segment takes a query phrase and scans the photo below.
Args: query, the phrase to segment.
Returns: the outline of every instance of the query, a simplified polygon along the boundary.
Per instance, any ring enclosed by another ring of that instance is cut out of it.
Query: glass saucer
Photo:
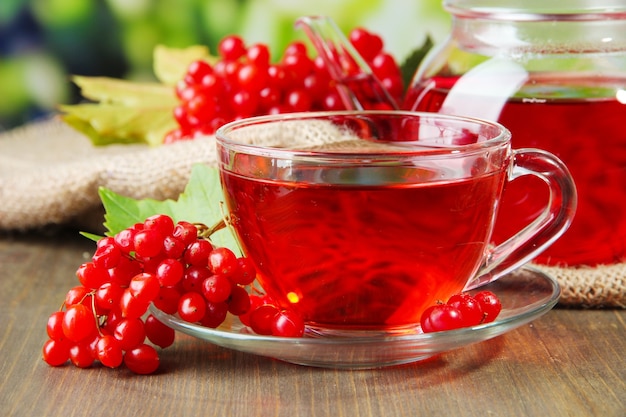
[[[166,325],[176,330],[223,347],[301,365],[331,368],[360,369],[384,367],[423,360],[437,354],[493,338],[525,324],[545,314],[555,306],[560,295],[560,287],[555,279],[535,269],[525,267],[481,288],[494,292],[501,301],[503,308],[496,321],[482,325],[449,331],[423,334],[385,335],[362,337],[318,337],[286,338],[256,335],[240,323],[236,317],[231,317],[217,329],[213,329],[186,322],[175,316],[164,313],[153,306],[149,307],[151,313]]]

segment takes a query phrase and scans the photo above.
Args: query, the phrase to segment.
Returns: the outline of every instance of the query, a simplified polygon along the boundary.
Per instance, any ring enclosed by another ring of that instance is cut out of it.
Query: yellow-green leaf
[[[117,104],[80,104],[78,105],[67,105],[60,108],[65,113],[62,117],[65,122],[77,130],[87,135],[96,146],[101,146],[116,143],[144,143],[154,146],[160,145],[166,133],[178,126],[172,116],[172,108],[168,106],[160,107],[133,107]]]
[[[75,76],[71,79],[81,90],[82,96],[90,100],[97,101],[104,103],[120,103],[129,106],[170,106],[172,109],[177,103],[177,99],[173,88],[159,83],[143,83],[105,77],[97,77]]]
[[[69,114],[62,115],[62,120],[67,124],[76,130],[86,135],[95,146],[103,146],[113,144],[132,143],[137,141],[127,140],[116,135],[112,137],[99,134],[90,124],[89,121],[86,121],[76,116]]]
[[[211,56],[208,47],[200,45],[192,46],[182,49],[169,48],[163,45],[159,45],[154,48],[153,61],[154,73],[158,80],[167,85],[172,86],[176,84],[179,80],[183,79],[188,68],[191,63],[197,60],[204,60],[210,63],[214,63],[218,58]]]

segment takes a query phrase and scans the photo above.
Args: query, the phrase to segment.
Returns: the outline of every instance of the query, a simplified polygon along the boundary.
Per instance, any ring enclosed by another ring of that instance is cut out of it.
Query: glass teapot
[[[610,264],[626,262],[626,2],[622,0],[451,0],[444,0],[444,7],[453,16],[450,37],[426,56],[417,71],[400,107],[406,109],[464,115],[499,121],[512,131],[514,148],[542,148],[559,156],[569,168],[575,180],[579,197],[577,213],[569,230],[534,262],[563,266]],[[522,177],[513,182],[506,192],[501,213],[513,213],[497,219],[495,238],[499,241],[506,239],[512,232],[537,215],[546,202],[527,198],[528,187],[546,187],[530,177]]]

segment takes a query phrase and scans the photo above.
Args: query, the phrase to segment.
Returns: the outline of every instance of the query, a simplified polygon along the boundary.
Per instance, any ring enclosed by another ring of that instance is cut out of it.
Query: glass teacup
[[[400,111],[347,111],[267,116],[236,121],[217,130],[217,141],[220,172],[230,219],[244,253],[256,263],[260,285],[277,303],[298,313],[309,327],[323,334],[352,334],[366,331],[394,333],[416,331],[423,309],[458,292],[490,282],[525,264],[553,243],[568,228],[576,207],[576,190],[566,167],[554,155],[535,149],[511,150],[509,131],[498,123],[463,117]],[[551,198],[539,218],[496,247],[489,245],[503,189],[514,179],[529,175],[544,181]]]

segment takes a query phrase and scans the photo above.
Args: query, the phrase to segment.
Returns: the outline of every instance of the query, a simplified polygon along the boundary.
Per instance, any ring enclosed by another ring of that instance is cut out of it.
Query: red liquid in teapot
[[[544,149],[557,155],[568,167],[575,181],[578,193],[578,207],[572,225],[561,238],[535,260],[540,263],[559,265],[593,265],[626,262],[626,80],[607,80],[602,84],[597,81],[573,80],[587,90],[608,91],[605,98],[583,99],[572,98],[560,77],[548,87],[540,80],[529,87],[525,97],[513,98],[505,102],[497,120],[512,131],[512,144],[514,148],[534,147]],[[543,197],[536,189],[545,186],[536,179],[520,178],[511,183],[506,190],[494,236],[495,241],[501,241],[529,223],[541,210],[547,198],[547,190]],[[406,103],[414,102],[420,94],[419,101],[412,109],[424,111],[439,111],[457,79],[442,78],[429,80],[427,89],[416,89],[410,93]],[[485,97],[468,96],[464,98],[470,107],[489,99]],[[542,95],[533,96],[533,89]],[[461,102],[457,96],[455,103]]]
[[[348,330],[400,328],[418,322],[422,311],[428,306],[461,290],[480,264],[493,223],[494,200],[503,187],[504,171],[469,179],[413,185],[382,186],[374,185],[329,185],[260,181],[226,173],[222,174],[226,198],[234,227],[244,250],[257,263],[260,283],[278,302],[295,310],[308,322],[324,327]]]

